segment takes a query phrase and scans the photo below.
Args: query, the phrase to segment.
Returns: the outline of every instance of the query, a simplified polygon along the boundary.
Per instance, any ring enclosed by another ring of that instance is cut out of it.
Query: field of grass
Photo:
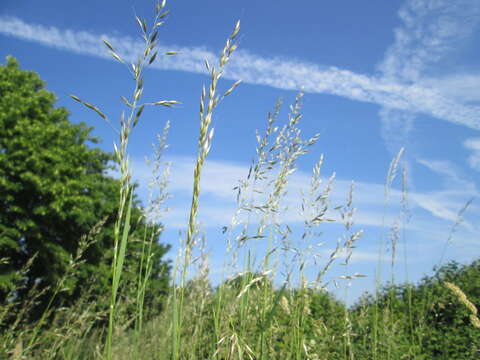
[[[480,261],[464,267],[454,263],[440,267],[433,275],[416,284],[379,284],[376,293],[364,297],[350,308],[328,292],[325,277],[334,263],[343,261],[345,268],[344,281],[352,282],[362,275],[348,273],[348,265],[362,232],[351,230],[354,219],[354,185],[346,196],[345,204],[332,208],[329,198],[335,178],[322,175],[323,156],[314,166],[309,190],[302,201],[303,233],[297,234],[278,219],[284,208],[285,189],[300,157],[317,143],[318,135],[304,139],[300,130],[302,95],[300,91],[283,122],[281,102],[276,105],[267,119],[265,131],[257,135],[257,155],[248,172],[235,189],[238,207],[229,226],[224,228],[225,243],[223,281],[214,288],[210,283],[206,239],[196,219],[201,207],[200,199],[202,171],[214,139],[212,120],[224,97],[233,96],[239,81],[228,89],[220,89],[219,81],[230,58],[235,55],[240,24],[236,23],[219,57],[218,64],[204,64],[211,74],[210,81],[200,92],[200,127],[189,220],[171,276],[170,292],[160,313],[144,306],[152,258],[149,242],[155,237],[145,236],[140,269],[133,293],[121,295],[125,258],[129,253],[133,187],[128,160],[128,140],[136,126],[142,126],[141,115],[145,105],[175,107],[175,99],[142,104],[143,70],[156,59],[155,48],[158,28],[165,11],[165,2],[157,4],[153,26],[150,30],[142,19],[137,19],[145,41],[145,49],[136,64],[125,64],[135,79],[131,97],[128,101],[131,111],[120,122],[119,141],[115,149],[115,157],[119,167],[121,182],[117,219],[114,230],[114,251],[110,292],[102,295],[110,305],[108,309],[98,309],[87,290],[72,307],[46,307],[41,317],[34,322],[24,321],[41,291],[32,288],[29,302],[17,303],[11,299],[0,306],[1,343],[0,356],[15,359],[324,359],[478,359],[480,355],[480,322],[475,304],[480,302]],[[329,257],[319,257],[317,232],[334,220],[343,224],[344,233]],[[101,228],[100,224],[89,237],[85,237],[66,277],[75,277],[75,268]],[[401,151],[387,172],[387,189],[401,170]],[[98,108],[73,95],[75,100],[104,116]],[[159,157],[165,145],[168,129],[168,123],[159,145]],[[104,43],[118,61],[124,62],[115,52],[115,44]],[[383,261],[394,263],[396,255],[394,250],[391,257]],[[161,194],[165,192],[166,182],[160,182]],[[305,271],[314,265],[315,274]],[[62,291],[63,277],[56,291]]]

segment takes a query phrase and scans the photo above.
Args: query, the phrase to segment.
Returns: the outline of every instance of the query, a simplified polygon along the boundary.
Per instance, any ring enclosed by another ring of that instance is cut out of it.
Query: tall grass
[[[425,359],[424,339],[431,335],[427,316],[434,304],[428,289],[422,298],[410,285],[397,289],[394,274],[398,244],[408,214],[406,176],[403,171],[402,212],[391,233],[391,284],[386,288],[381,285],[381,272],[387,236],[382,235],[380,252],[377,291],[374,297],[360,302],[350,309],[328,293],[326,275],[337,261],[343,260],[345,298],[352,281],[363,275],[350,272],[349,263],[363,232],[354,226],[354,183],[342,204],[332,204],[331,193],[335,183],[335,173],[326,178],[322,172],[323,154],[314,165],[309,188],[305,190],[299,211],[304,219],[303,228],[299,234],[282,219],[287,209],[285,202],[288,184],[300,158],[309,152],[319,139],[318,134],[303,139],[300,129],[303,93],[298,94],[284,122],[281,101],[268,115],[264,133],[257,132],[256,154],[245,177],[235,187],[237,207],[229,225],[222,230],[225,236],[225,261],[222,282],[214,289],[209,282],[207,240],[197,222],[200,204],[202,170],[214,140],[213,120],[215,107],[239,85],[239,80],[222,93],[219,82],[231,56],[235,56],[240,23],[236,23],[220,54],[218,64],[204,63],[211,79],[209,85],[201,90],[200,101],[198,152],[194,169],[190,214],[173,273],[167,305],[159,315],[147,318],[144,302],[152,267],[151,245],[158,234],[145,233],[136,282],[136,291],[128,301],[134,302],[133,327],[120,326],[119,314],[123,304],[119,295],[125,259],[129,250],[133,187],[128,155],[129,137],[138,124],[145,106],[173,106],[180,102],[171,100],[141,103],[144,83],[143,70],[157,59],[156,47],[159,28],[167,13],[164,1],[157,3],[151,30],[144,19],[136,18],[146,45],[135,63],[129,64],[115,52],[114,44],[104,42],[112,56],[127,67],[134,80],[131,98],[122,97],[128,111],[120,117],[119,130],[100,109],[76,96],[72,97],[95,112],[112,125],[120,138],[113,151],[120,170],[119,206],[114,231],[114,254],[111,266],[111,283],[109,297],[108,322],[105,329],[95,321],[100,316],[83,297],[75,306],[57,312],[50,326],[44,326],[45,319],[52,315],[49,305],[39,322],[32,325],[22,321],[32,304],[2,304],[0,324],[13,308],[17,317],[12,328],[2,332],[2,351],[15,359],[28,358],[51,359],[377,359]],[[344,227],[325,261],[323,244],[319,244],[320,231],[328,222],[340,222]],[[477,308],[461,289],[447,281],[446,286],[467,309],[472,326],[479,326]],[[385,208],[389,201],[389,192],[398,170],[403,149],[390,165],[385,186]],[[169,128],[168,122],[156,153],[156,171],[158,171]],[[155,182],[161,186],[161,197],[151,204],[150,210],[166,199],[166,179],[157,177]],[[72,276],[90,238],[85,239],[66,276]],[[32,288],[32,303],[40,293]]]
[[[222,96],[217,95],[217,88],[218,82],[223,74],[224,68],[237,47],[235,41],[240,29],[240,22],[237,22],[220,55],[218,66],[215,65],[211,66],[206,60],[205,65],[207,70],[210,74],[211,78],[208,95],[204,85],[201,92],[200,101],[200,130],[198,144],[198,151],[196,163],[194,170],[192,198],[188,223],[187,235],[183,251],[183,257],[180,272],[180,287],[174,282],[173,287],[173,299],[172,297],[174,319],[173,317],[173,358],[177,360],[180,356],[180,351],[182,344],[183,312],[187,271],[190,263],[192,250],[197,241],[198,230],[197,229],[197,215],[199,206],[200,184],[203,166],[212,144],[214,132],[214,128],[211,126],[214,110],[221,101],[232,92],[239,83],[238,81],[231,86]],[[174,274],[174,281],[176,280],[176,274]]]
[[[133,77],[135,83],[130,100],[124,96],[122,99],[129,109],[127,117],[122,111],[119,131],[114,128],[119,135],[119,145],[115,144],[115,157],[120,169],[120,175],[121,183],[119,191],[119,205],[117,217],[114,229],[114,256],[112,264],[112,279],[110,301],[108,329],[105,348],[105,356],[107,360],[112,360],[112,351],[113,333],[116,325],[117,298],[130,232],[130,227],[133,191],[128,155],[128,144],[131,133],[139,121],[145,106],[155,105],[171,106],[180,103],[176,101],[158,101],[154,103],[139,103],[142,97],[144,81],[143,74],[145,67],[152,64],[157,56],[156,47],[159,28],[164,22],[159,22],[169,13],[165,10],[166,0],[156,4],[152,28],[148,29],[146,20],[135,17],[141,30],[145,45],[143,53],[139,55],[136,63],[127,64],[115,51],[114,47],[107,41],[103,40],[111,55],[118,61],[125,65]],[[137,297],[137,322],[136,327],[137,331],[141,331],[144,292],[148,278],[148,262],[147,264],[147,272],[144,277],[139,273]],[[85,102],[76,96],[72,96],[74,100],[78,101],[96,112],[110,124],[108,117],[97,107]],[[142,248],[141,263],[150,259],[151,246]],[[151,242],[156,236],[150,236]]]

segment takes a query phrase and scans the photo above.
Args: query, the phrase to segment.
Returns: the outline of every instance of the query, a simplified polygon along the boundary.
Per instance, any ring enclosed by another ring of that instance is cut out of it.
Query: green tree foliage
[[[424,339],[424,346],[427,352],[432,358],[445,360],[450,359],[477,359],[480,355],[480,329],[474,327],[470,320],[471,313],[455,294],[444,286],[445,282],[451,282],[460,288],[471,302],[478,308],[480,307],[480,259],[467,266],[463,266],[455,261],[438,269],[434,277],[424,279],[418,291],[427,293],[430,305],[426,310],[426,323],[432,334]]]
[[[351,310],[354,321],[356,354],[361,358],[375,357],[380,359],[405,357],[410,359],[477,359],[480,353],[480,330],[474,327],[470,318],[471,312],[452,291],[445,286],[445,282],[453,283],[461,289],[469,300],[478,308],[480,304],[480,259],[468,265],[461,265],[455,262],[450,263],[437,269],[434,275],[423,278],[419,285],[406,284],[385,286],[377,297],[367,295]]]
[[[83,123],[73,124],[68,121],[67,109],[54,107],[55,96],[44,88],[44,83],[35,73],[21,70],[17,61],[8,56],[6,65],[0,67],[0,259],[0,301],[4,302],[9,297],[21,298],[36,284],[41,288],[49,288],[44,299],[48,298],[72,265],[71,259],[75,258],[82,236],[89,233],[98,222],[105,221],[95,238],[95,242],[83,252],[80,263],[62,285],[62,291],[56,296],[55,303],[68,303],[78,297],[87,284],[93,284],[92,294],[97,297],[104,293],[110,284],[110,266],[112,254],[113,235],[112,231],[118,206],[119,181],[107,175],[112,159],[111,155],[98,149],[87,147],[88,142],[95,143],[99,140],[90,136],[91,129]],[[146,299],[153,302],[167,288],[169,265],[161,259],[169,247],[158,243],[159,226],[146,226],[137,201],[132,211],[132,244],[127,255],[125,283],[133,282],[138,274],[138,259],[146,233],[154,235],[152,281]],[[28,276],[22,276],[22,270],[33,255],[37,254],[28,271]],[[24,290],[19,292],[19,283]]]

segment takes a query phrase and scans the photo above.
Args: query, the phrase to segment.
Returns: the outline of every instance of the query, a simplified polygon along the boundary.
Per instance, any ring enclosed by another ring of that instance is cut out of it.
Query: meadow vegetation
[[[157,54],[158,33],[168,13],[164,1],[157,3],[151,27],[144,19],[136,18],[146,46],[136,62],[128,63],[115,50],[115,44],[104,41],[107,51],[127,68],[134,81],[130,97],[121,96],[125,110],[117,124],[96,106],[72,94],[72,98],[108,122],[119,137],[113,155],[86,146],[93,140],[86,125],[69,123],[66,109],[53,107],[55,99],[35,73],[21,70],[17,61],[10,56],[0,72],[0,358],[23,359],[415,359],[478,359],[480,355],[480,322],[476,307],[480,304],[480,260],[464,266],[454,262],[440,266],[417,284],[388,282],[350,307],[329,293],[325,276],[336,261],[345,264],[344,282],[348,283],[363,275],[349,273],[348,265],[363,232],[354,230],[354,184],[342,205],[333,205],[329,198],[336,178],[322,174],[323,155],[313,167],[312,178],[299,210],[305,219],[300,234],[284,221],[286,187],[300,157],[310,151],[320,136],[304,138],[300,132],[302,92],[284,115],[280,101],[268,115],[264,132],[257,132],[257,150],[249,170],[233,189],[238,205],[230,223],[223,228],[225,250],[222,282],[214,286],[209,281],[208,240],[197,220],[200,204],[202,171],[214,139],[214,110],[241,82],[227,86],[220,80],[231,57],[235,55],[240,24],[236,23],[215,65],[205,62],[211,80],[200,92],[200,127],[189,218],[175,263],[163,260],[169,246],[160,243],[162,206],[168,197],[168,168],[161,169],[169,126],[167,122],[154,155],[154,182],[157,196],[144,208],[136,198],[128,156],[128,139],[140,122],[145,106],[175,107],[180,101],[160,100],[150,103],[142,102],[144,69],[164,56],[181,56],[172,52]],[[331,222],[341,222],[343,229],[330,256],[324,256],[319,241],[320,231]],[[401,167],[400,152],[387,173],[386,194]],[[120,178],[109,177],[107,170],[115,165]]]

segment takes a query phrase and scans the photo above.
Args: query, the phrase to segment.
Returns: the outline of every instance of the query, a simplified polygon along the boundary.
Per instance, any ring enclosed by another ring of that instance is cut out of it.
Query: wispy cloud
[[[468,159],[468,164],[469,162],[470,167],[478,171],[480,171],[480,138],[471,138],[469,139],[468,139],[463,143],[464,147],[468,149],[472,152]]]
[[[475,84],[476,77],[466,74],[462,78],[448,77],[438,80],[424,76],[430,65],[438,61],[455,48],[457,42],[469,36],[478,22],[480,11],[480,3],[464,0],[454,2],[421,0],[409,0],[399,12],[404,26],[395,30],[395,43],[387,50],[384,61],[379,65],[380,76],[368,76],[332,67],[323,67],[292,59],[263,58],[245,51],[239,51],[229,65],[226,77],[232,79],[242,78],[246,83],[267,85],[277,88],[295,90],[303,87],[306,92],[332,94],[354,100],[379,104],[382,108],[380,115],[384,123],[383,131],[388,144],[406,138],[413,124],[416,113],[425,113],[431,116],[475,129],[480,129],[480,107],[474,104],[480,96],[452,96],[447,90],[453,84],[462,85],[466,95]],[[68,30],[28,23],[13,17],[0,17],[0,33],[10,36],[77,53],[106,58],[110,58],[100,39],[109,40],[121,56],[131,62],[142,50],[142,43],[129,37]],[[225,223],[234,204],[225,202],[232,194],[231,189],[246,172],[246,168],[236,164],[209,161],[203,185],[204,194],[215,197],[215,203],[205,203],[206,223]],[[466,192],[449,188],[427,194],[410,194],[414,205],[425,210],[433,217],[452,220],[463,202]],[[176,57],[162,57],[154,66],[159,69],[204,73],[204,59],[214,62],[216,57],[213,52],[201,47],[160,46],[160,52],[174,49],[182,53]],[[383,184],[358,184],[356,202],[361,209],[358,222],[365,225],[382,226]],[[186,197],[191,188],[191,172],[193,159],[186,158],[178,160],[172,172],[171,190],[181,196]],[[464,146],[473,151],[469,160],[471,167],[480,168],[480,142],[477,138],[465,141]],[[299,184],[308,183],[308,176],[300,172],[292,176],[289,203],[298,197]],[[331,198],[342,204],[351,182],[339,180]],[[182,210],[177,209],[168,215],[172,222],[179,226],[184,223]],[[445,172],[438,163],[423,161],[424,165],[444,176],[452,176]],[[298,214],[292,211],[288,216],[291,221],[302,221]],[[146,174],[146,170],[137,164],[136,173]],[[456,186],[465,191],[465,185],[457,181]],[[392,196],[400,198],[399,192],[392,191]]]
[[[397,77],[387,75],[394,71],[397,65],[387,60],[399,51],[394,45],[387,58],[383,78],[364,75],[333,67],[324,67],[296,60],[275,58],[263,58],[245,51],[239,51],[229,65],[224,77],[232,79],[241,79],[246,83],[266,85],[281,89],[296,90],[303,88],[306,92],[332,94],[354,100],[378,104],[389,109],[425,113],[438,118],[475,129],[480,129],[480,106],[469,106],[445,97],[434,88],[411,83],[400,82]],[[36,24],[29,24],[15,17],[0,17],[0,33],[22,39],[37,42],[44,45],[83,54],[106,58],[110,57],[99,40],[104,39],[109,40],[115,47],[117,52],[126,60],[133,61],[142,49],[142,43],[130,38],[80,31],[65,30]],[[160,52],[171,50],[180,51],[181,55],[159,59],[154,65],[157,69],[175,70],[198,73],[205,73],[204,60],[215,61],[216,57],[214,53],[202,47],[160,46]]]
[[[447,97],[463,103],[467,103],[476,104],[480,103],[480,73],[459,73],[455,74],[450,74],[433,78],[423,78],[418,82],[427,87],[438,89],[439,92]]]
[[[474,182],[467,177],[456,165],[448,161],[438,160],[417,159],[417,163],[427,168],[442,178],[443,182],[437,186],[437,190],[426,193],[418,193],[412,194],[412,198],[419,206],[428,211],[435,216],[453,223],[458,220],[458,214],[461,209],[470,199],[478,197],[480,195]],[[474,231],[474,226],[466,220],[464,224],[469,230]],[[475,213],[474,206],[471,205],[469,211]]]
[[[395,30],[395,41],[386,51],[384,59],[378,67],[385,81],[403,84],[414,84],[436,89],[435,94],[438,98],[447,98],[456,104],[464,104],[456,107],[454,111],[470,111],[477,107],[470,107],[465,104],[471,100],[470,96],[462,97],[455,89],[435,86],[439,83],[433,79],[423,80],[430,70],[430,66],[437,63],[448,54],[458,48],[459,44],[471,35],[480,22],[480,3],[468,0],[451,1],[447,0],[407,0],[400,10],[398,15],[403,25]],[[380,113],[383,125],[383,135],[388,146],[394,152],[398,151],[398,147],[407,143],[409,133],[413,127],[415,116],[414,112],[393,107],[387,105]],[[443,108],[440,113],[447,111],[448,104],[435,101],[433,96],[427,95],[426,101],[437,107]],[[460,85],[460,88],[465,88],[465,83],[450,79],[449,85]],[[430,114],[438,118],[442,118],[441,114],[432,112]],[[470,125],[464,124],[472,128],[477,128],[474,120]],[[457,96],[451,96],[452,92],[456,92]],[[470,117],[465,112],[464,117]]]
[[[442,0],[407,0],[398,13],[403,25],[395,30],[395,42],[386,52],[385,57],[379,68],[385,77],[389,79],[415,83],[428,71],[429,66],[438,62],[447,54],[455,50],[462,41],[469,37],[478,25],[480,18],[480,3],[469,0],[458,0],[454,1]]]
[[[431,171],[439,175],[443,176],[445,188],[452,188],[461,189],[462,192],[466,192],[470,193],[475,194],[477,193],[476,184],[472,181],[467,179],[465,174],[461,170],[458,166],[449,161],[443,160],[421,159],[417,159],[416,162],[421,165],[427,168]]]
[[[236,209],[234,186],[248,174],[248,166],[236,163],[207,160],[202,179],[202,191],[200,220],[206,228],[219,228],[229,224]],[[456,221],[458,212],[466,202],[476,191],[472,184],[458,177],[438,190],[425,193],[413,192],[408,195],[415,220],[407,225],[408,230],[422,232],[427,231],[432,232],[432,227],[441,235],[448,231],[448,226]],[[381,184],[359,182],[355,184],[353,203],[358,210],[353,219],[358,226],[390,227],[398,217],[402,195],[399,190],[392,189],[390,193],[390,205],[387,210],[384,198],[385,187]],[[169,190],[173,195],[171,202],[172,209],[162,220],[168,227],[183,229],[186,223],[191,198],[194,158],[186,157],[170,157],[171,164],[171,178]],[[311,175],[303,171],[298,171],[291,175],[283,203],[288,206],[288,210],[279,217],[282,222],[301,225],[305,219],[300,213],[302,195],[301,190],[307,193]],[[132,159],[133,176],[140,184],[139,192],[142,198],[146,199],[147,185],[152,170],[140,159]],[[332,207],[344,204],[351,185],[349,180],[337,179],[334,184],[330,199]],[[449,164],[437,162],[421,161],[433,171],[457,177]],[[341,225],[341,220],[337,212],[332,212],[328,216],[337,220]],[[466,222],[467,230],[474,230],[470,223]],[[478,209],[469,209],[474,216],[478,213]],[[256,223],[254,215],[250,220]]]

